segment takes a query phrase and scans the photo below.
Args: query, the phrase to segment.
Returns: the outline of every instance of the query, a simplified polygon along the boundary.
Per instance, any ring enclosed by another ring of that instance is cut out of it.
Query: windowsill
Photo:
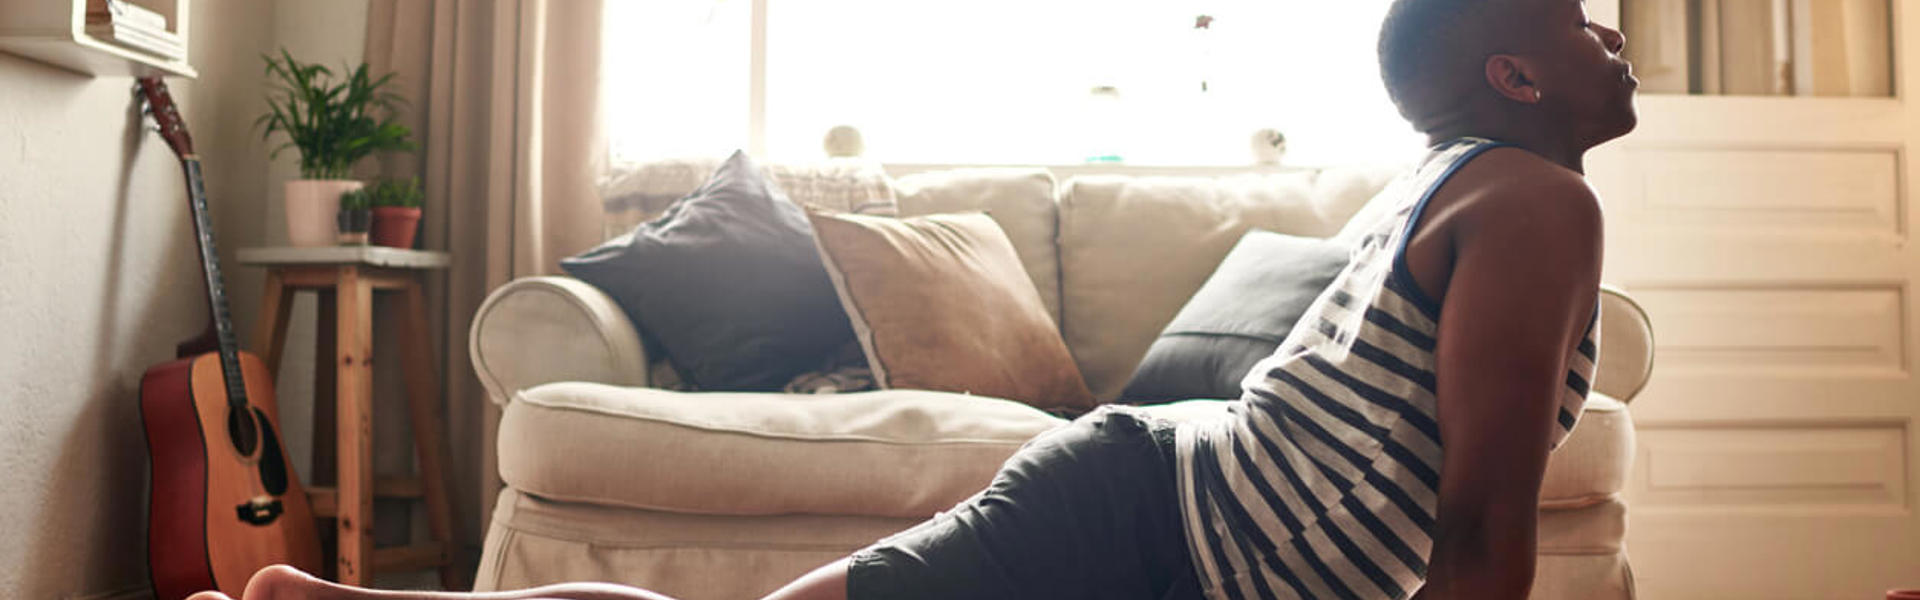
[[[1250,165],[1195,166],[1153,165],[1114,163],[1043,164],[1028,163],[881,163],[888,176],[896,178],[913,174],[948,170],[990,168],[1045,169],[1059,178],[1093,175],[1168,176],[1218,176],[1256,174],[1277,174],[1312,171],[1323,167],[1291,165]]]
[[[756,159],[763,164],[798,166],[841,162],[863,165],[878,165],[889,178],[932,172],[971,169],[1044,169],[1059,179],[1090,175],[1208,177],[1248,175],[1272,175],[1313,172],[1331,168],[1358,168],[1391,166],[1410,163],[1418,156],[1410,156],[1404,161],[1379,160],[1375,161],[1319,164],[1239,165],[1184,165],[1117,163],[1060,163],[1014,162],[985,163],[881,162],[858,158],[821,158],[789,161]],[[702,159],[660,159],[656,161],[623,159],[612,159],[609,171],[613,173],[630,172],[652,162],[671,162]]]

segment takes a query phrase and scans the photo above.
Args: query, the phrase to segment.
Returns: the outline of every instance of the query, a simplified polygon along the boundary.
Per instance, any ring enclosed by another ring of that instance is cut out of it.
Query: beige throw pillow
[[[884,389],[920,389],[967,393],[1018,401],[1043,409],[1086,410],[1095,404],[1067,348],[1004,231],[985,213],[942,214],[900,219],[808,211],[822,257],[880,387]]]

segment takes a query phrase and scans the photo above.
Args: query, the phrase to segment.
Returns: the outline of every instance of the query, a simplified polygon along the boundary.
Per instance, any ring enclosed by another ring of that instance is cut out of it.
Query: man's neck
[[[1468,114],[1460,114],[1451,119],[1442,119],[1428,131],[1430,146],[1461,137],[1479,137],[1515,145],[1584,176],[1584,156],[1588,147],[1572,140],[1558,139],[1544,128],[1530,126],[1516,119],[1517,115],[1483,115],[1481,119]]]

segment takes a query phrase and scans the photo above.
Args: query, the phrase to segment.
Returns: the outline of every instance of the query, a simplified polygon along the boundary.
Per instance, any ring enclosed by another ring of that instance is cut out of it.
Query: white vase
[[[354,180],[292,180],[286,182],[284,198],[289,244],[295,246],[332,246],[337,244],[337,218],[340,194],[363,187],[363,182]]]

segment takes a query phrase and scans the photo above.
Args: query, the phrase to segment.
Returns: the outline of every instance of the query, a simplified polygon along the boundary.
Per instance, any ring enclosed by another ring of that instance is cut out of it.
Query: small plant
[[[424,196],[417,177],[404,180],[394,179],[383,180],[373,185],[370,195],[373,206],[374,222],[371,234],[371,242],[378,245],[400,248],[412,248],[422,211],[420,207]]]
[[[419,181],[416,177],[405,180],[391,179],[381,181],[376,184],[371,195],[373,206],[415,208],[422,206],[424,194],[419,185]]]
[[[355,210],[369,210],[372,205],[371,195],[363,188],[356,188],[341,194],[339,204],[340,210],[344,211]]]
[[[339,210],[336,217],[339,245],[363,245],[367,243],[372,220],[371,195],[363,188],[357,188],[341,193],[339,200]]]
[[[269,152],[271,159],[290,146],[299,150],[302,176],[308,179],[346,179],[354,163],[378,151],[413,151],[409,128],[396,122],[393,110],[405,102],[400,96],[384,90],[394,74],[373,78],[367,72],[367,64],[361,63],[342,81],[334,82],[334,72],[321,65],[301,63],[282,47],[279,57],[264,55],[266,74],[274,78],[275,90],[266,97],[270,111],[256,119],[255,126],[264,128],[263,141],[278,131],[289,139]]]

